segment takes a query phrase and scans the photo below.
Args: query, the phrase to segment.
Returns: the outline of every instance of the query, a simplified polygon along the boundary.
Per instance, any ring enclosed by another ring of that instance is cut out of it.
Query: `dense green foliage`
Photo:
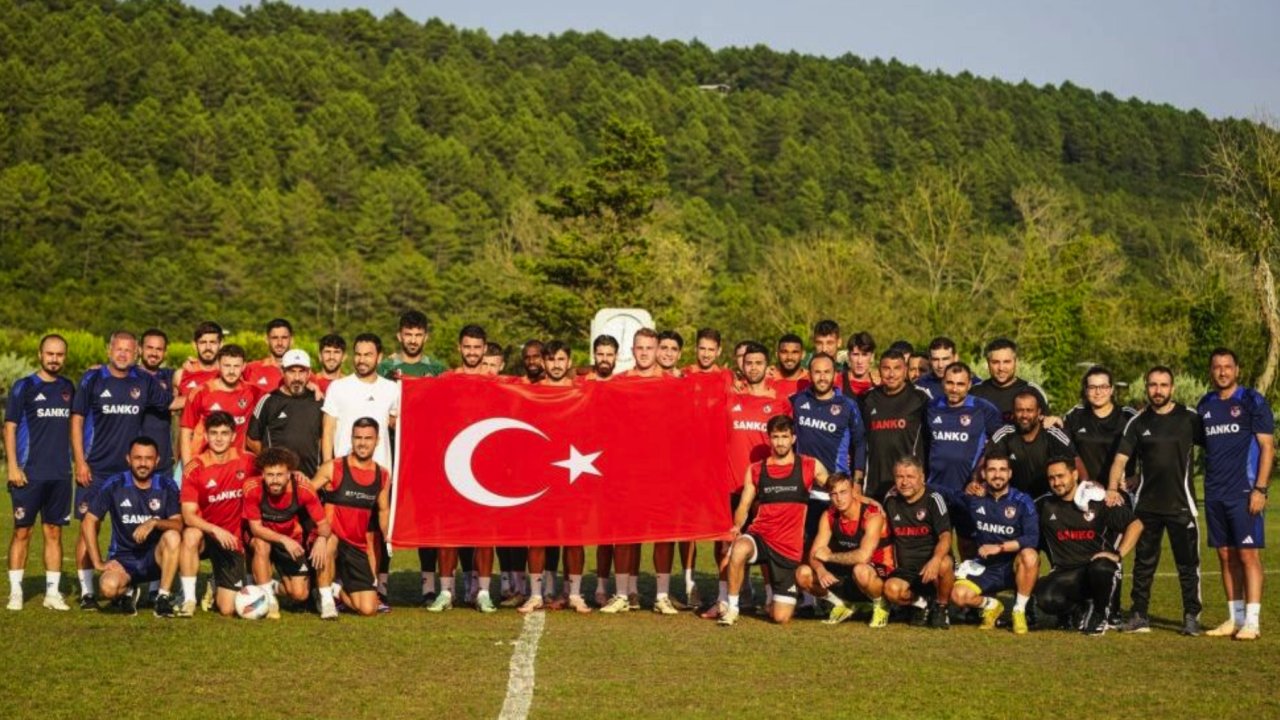
[[[417,306],[436,321],[436,350],[444,350],[459,324],[478,320],[507,343],[535,334],[568,333],[577,345],[596,305],[645,304],[663,324],[684,330],[715,323],[732,339],[803,328],[822,315],[887,340],[952,333],[970,353],[996,332],[1017,336],[1061,394],[1069,391],[1082,361],[1108,361],[1128,374],[1157,359],[1195,369],[1206,346],[1225,340],[1258,365],[1260,324],[1232,265],[1207,266],[1188,219],[1204,190],[1199,175],[1216,132],[1237,124],[1064,84],[1055,88],[930,73],[892,61],[809,57],[760,47],[713,50],[696,43],[612,39],[599,33],[493,38],[434,20],[420,25],[395,12],[380,20],[365,12],[315,13],[272,2],[243,12],[200,13],[171,0],[0,2],[0,290],[0,326],[35,332],[53,325],[91,330],[159,325],[182,337],[200,319],[215,318],[236,330],[257,330],[269,316],[290,316],[305,334],[373,329],[390,336],[398,310]]]

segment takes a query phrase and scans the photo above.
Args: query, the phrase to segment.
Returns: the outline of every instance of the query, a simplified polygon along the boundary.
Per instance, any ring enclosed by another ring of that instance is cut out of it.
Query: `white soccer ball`
[[[239,590],[234,599],[235,611],[239,617],[252,620],[261,619],[268,613],[269,599],[264,591],[256,585],[248,585]]]

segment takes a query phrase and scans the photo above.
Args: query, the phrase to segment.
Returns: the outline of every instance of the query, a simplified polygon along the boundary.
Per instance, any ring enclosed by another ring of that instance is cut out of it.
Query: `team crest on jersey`
[[[925,519],[927,513],[925,509],[921,508],[916,511],[916,516],[917,520],[922,521]]]
[[[1230,413],[1233,418],[1239,418],[1242,412],[1240,406],[1233,405],[1230,410]]]
[[[243,480],[245,476],[245,472],[243,470],[239,470],[236,474],[236,479],[241,481]]]
[[[148,502],[148,507],[151,511],[156,512],[160,511],[161,506],[161,502],[159,498],[151,498]]]
[[[25,508],[21,507],[16,507],[14,510],[14,516],[15,520],[20,521],[25,518]]]
[[[237,402],[238,407],[243,410],[247,407],[248,402],[246,398],[240,397]]]
[[[1009,506],[1004,509],[1004,514],[1007,519],[1013,519],[1016,515],[1016,508],[1013,506]]]
[[[768,405],[763,406],[763,412],[768,413],[770,413],[772,409],[770,405],[766,404]]]
[[[961,425],[966,427],[970,425],[972,421],[971,416],[967,415],[961,415],[959,418],[959,422]]]
[[[71,392],[64,390],[61,395],[63,402],[70,402],[71,398]]]
[[[80,502],[77,508],[78,512],[82,515],[87,514],[90,505],[86,502]]]
[[[136,400],[140,398],[141,394],[141,389],[135,386],[135,387],[130,388],[129,394],[132,399]]]
[[[830,407],[830,411],[833,416],[838,416],[841,412],[841,408],[837,405],[833,405]]]
[[[1090,510],[1084,512],[1082,516],[1086,522],[1092,522],[1095,516],[1094,511]]]

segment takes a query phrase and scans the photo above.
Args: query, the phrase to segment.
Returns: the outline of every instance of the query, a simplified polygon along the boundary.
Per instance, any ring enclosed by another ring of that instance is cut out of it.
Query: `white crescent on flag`
[[[507,430],[519,430],[532,433],[546,440],[551,439],[538,428],[525,422],[511,418],[499,417],[479,421],[465,428],[455,436],[446,449],[444,456],[444,466],[446,477],[450,484],[459,495],[476,504],[499,508],[513,507],[534,501],[547,492],[548,488],[523,496],[507,496],[492,492],[478,481],[472,469],[472,458],[479,444],[493,434]],[[582,474],[601,475],[593,463],[602,453],[598,451],[584,455],[570,444],[570,458],[551,464],[569,470],[571,484]]]

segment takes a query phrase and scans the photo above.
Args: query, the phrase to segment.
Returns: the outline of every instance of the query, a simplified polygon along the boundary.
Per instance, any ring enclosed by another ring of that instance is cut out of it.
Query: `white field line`
[[[538,645],[545,625],[545,612],[533,612],[525,616],[522,633],[516,642],[510,662],[506,696],[498,720],[523,720],[527,717],[531,704],[535,687],[535,663]]]

